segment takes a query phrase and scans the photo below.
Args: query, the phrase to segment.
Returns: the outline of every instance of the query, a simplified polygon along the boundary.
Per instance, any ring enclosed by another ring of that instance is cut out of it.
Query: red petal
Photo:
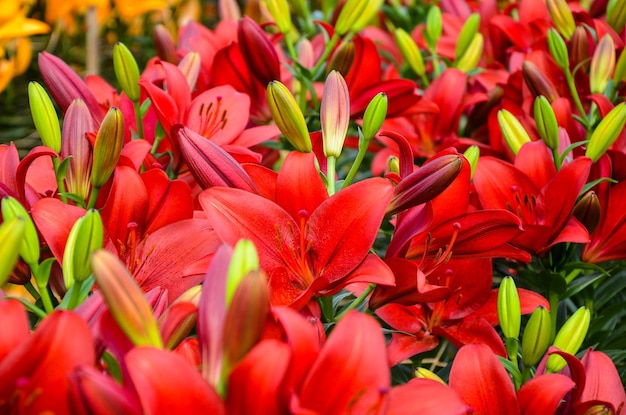
[[[585,385],[580,398],[581,402],[596,400],[607,402],[612,404],[614,408],[618,408],[623,407],[626,401],[626,395],[615,365],[607,355],[601,352],[589,350],[582,359],[582,363],[585,369],[586,377]]]
[[[480,316],[474,313],[455,324],[446,327],[440,326],[433,327],[433,332],[438,335],[446,337],[451,343],[457,347],[473,344],[482,344],[487,346],[491,349],[493,353],[503,357],[506,356],[506,351],[502,340],[492,326],[484,319]]]
[[[462,347],[456,355],[450,374],[450,386],[458,391],[462,398],[473,408],[475,413],[483,415],[499,415],[504,414],[511,415],[520,414],[515,393],[515,389],[506,371],[496,356],[485,344],[473,344]]]
[[[193,199],[189,185],[181,180],[169,180],[166,173],[159,169],[151,169],[141,175],[143,181],[147,190],[148,206],[148,211],[146,217],[146,225],[145,234],[149,234],[162,227],[168,224],[193,217]]]
[[[471,410],[456,391],[436,381],[428,379],[413,379],[407,383],[393,388],[389,395],[387,415],[413,415],[418,411],[420,415],[458,415],[467,414]]]
[[[135,347],[125,357],[126,366],[140,400],[144,413],[148,415],[170,413],[198,413],[225,414],[225,410],[218,395],[193,367],[188,364],[183,358],[171,352],[149,347]]]
[[[566,394],[576,386],[574,382],[567,376],[560,374],[545,374],[533,378],[522,386],[518,393],[518,398],[521,415],[533,415],[538,413],[549,414],[554,414],[561,403]]]
[[[3,328],[3,335],[0,339],[0,363],[5,357],[22,343],[28,339],[30,333],[30,329],[26,313],[21,303],[14,299],[0,299],[0,321]]]

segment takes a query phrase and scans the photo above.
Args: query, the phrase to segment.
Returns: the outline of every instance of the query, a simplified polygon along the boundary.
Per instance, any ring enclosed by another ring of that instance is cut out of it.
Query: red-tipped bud
[[[350,98],[348,88],[344,78],[336,71],[332,71],[327,78],[324,88],[320,111],[320,118],[323,140],[324,153],[326,157],[339,157],[342,151],[350,120]]]
[[[280,67],[278,57],[274,47],[258,24],[246,16],[240,20],[238,28],[238,39],[241,47],[240,48],[246,62],[252,73],[260,82],[264,86],[268,85],[271,81],[280,80]]]
[[[591,61],[590,73],[589,77],[590,83],[590,89],[593,94],[603,94],[606,88],[613,75],[616,63],[615,48],[614,42],[611,36],[608,34],[601,39],[596,48]]]
[[[328,65],[329,72],[335,70],[345,76],[348,72],[352,66],[355,56],[355,47],[353,42],[347,42],[340,45],[334,53]]]
[[[124,415],[129,415],[141,413],[141,409],[138,402],[129,389],[123,389],[112,377],[107,376],[93,368],[88,366],[81,366],[69,374],[69,393],[70,399],[68,399],[73,414],[106,414],[111,415],[115,414]]]
[[[169,62],[176,65],[180,59],[176,52],[176,46],[173,37],[167,28],[162,24],[156,24],[153,29],[153,37],[156,51],[158,56],[161,60]]]
[[[96,128],[91,117],[88,109],[82,100],[74,100],[67,110],[63,124],[61,155],[64,159],[70,157],[67,173],[65,179],[67,191],[76,195],[85,200],[88,198],[91,187],[91,171],[92,167],[91,162],[92,152],[91,145],[85,135],[90,132],[95,132]]]
[[[568,45],[569,55],[573,66],[581,65],[580,67],[584,72],[588,69],[590,64],[589,43],[589,39],[587,31],[584,26],[577,26]]]
[[[93,162],[91,174],[91,182],[96,187],[100,187],[105,184],[113,172],[116,166],[120,156],[124,141],[124,121],[122,113],[118,108],[111,107],[99,128],[95,141],[93,152]]]
[[[82,99],[89,109],[96,122],[100,122],[103,117],[102,111],[95,97],[86,84],[66,63],[59,58],[47,52],[42,52],[39,56],[38,61],[41,74],[44,81],[51,95],[64,113],[74,99]]]
[[[393,215],[401,211],[420,204],[428,202],[441,193],[450,185],[459,174],[463,166],[463,157],[457,154],[444,155],[428,162],[402,180],[394,190],[394,195],[387,209],[386,215]]]
[[[522,65],[522,75],[533,97],[544,96],[548,99],[549,102],[553,102],[559,95],[556,87],[551,81],[535,64],[530,61],[525,61]]]
[[[205,189],[216,186],[239,188],[245,190],[253,192],[257,191],[255,186],[247,174],[236,160],[225,151],[214,143],[202,136],[186,127],[182,127],[174,134],[177,138],[181,153],[192,174],[200,186]]]
[[[578,219],[587,229],[591,233],[595,230],[599,222],[601,214],[601,209],[599,199],[594,191],[589,191],[576,203],[571,214]]]

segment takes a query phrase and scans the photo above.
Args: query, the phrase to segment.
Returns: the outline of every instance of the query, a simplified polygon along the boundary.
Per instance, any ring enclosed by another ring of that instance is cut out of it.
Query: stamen
[[[138,224],[135,222],[130,222],[127,226],[129,233],[127,242],[127,246],[130,248],[129,252],[128,263],[130,272],[133,273],[136,266],[136,262],[135,258],[136,254],[137,232]]]

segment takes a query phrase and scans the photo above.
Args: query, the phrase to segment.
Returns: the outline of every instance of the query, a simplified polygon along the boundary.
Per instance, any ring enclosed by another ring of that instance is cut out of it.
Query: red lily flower
[[[329,197],[314,164],[314,154],[293,152],[286,158],[276,179],[275,201],[238,189],[212,187],[200,194],[198,198],[219,237],[227,244],[234,244],[241,238],[251,239],[258,249],[262,269],[269,275],[272,305],[281,304],[301,308],[314,296],[336,293],[351,282],[373,282],[387,285],[394,284],[390,274],[380,259],[374,255],[368,255],[393,192],[392,186],[385,179],[373,178],[359,182]],[[354,232],[357,226],[360,232]]]
[[[548,149],[543,142],[526,143],[517,155],[514,165],[491,157],[481,158],[474,176],[474,182],[481,205],[486,209],[505,209],[517,215],[521,220],[525,231],[511,242],[515,245],[534,254],[543,254],[554,245],[561,242],[575,242],[584,243],[589,241],[588,231],[571,215],[571,211],[587,179],[591,165],[591,160],[585,157],[578,158],[565,165],[557,172]]]
[[[56,311],[44,318],[32,335],[21,340],[0,362],[0,413],[69,413],[68,392],[69,385],[68,376],[79,365],[93,365],[95,361],[93,341],[86,323],[75,314],[65,311]],[[9,318],[15,316],[15,310],[10,314],[2,314],[1,318]],[[8,322],[10,328],[12,323]]]

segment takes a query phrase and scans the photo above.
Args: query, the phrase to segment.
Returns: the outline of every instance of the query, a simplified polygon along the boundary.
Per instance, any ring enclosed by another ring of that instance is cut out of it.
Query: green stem
[[[371,139],[365,139],[362,135],[361,131],[359,131],[359,137],[358,152],[352,165],[341,187],[342,189],[348,186],[352,181],[357,173],[362,162],[367,152],[368,147]]]
[[[367,298],[375,288],[376,284],[372,283],[368,285],[368,286],[361,295],[360,295],[345,308],[340,314],[336,316],[335,320],[338,321],[346,315],[350,311],[360,306]]]
[[[329,196],[332,196],[335,192],[336,170],[336,157],[332,156],[327,156],[327,187]]]
[[[31,303],[20,297],[7,296],[6,298],[9,299],[14,299],[19,301],[26,308],[35,314],[40,318],[42,319],[46,317],[46,313],[38,307],[35,305]]]
[[[548,292],[548,298],[550,306],[550,311],[552,331],[551,336],[551,342],[553,341],[556,335],[557,327],[557,318],[559,302],[559,294],[552,291]]]
[[[522,384],[526,383],[529,379],[530,380],[532,374],[530,366],[524,366],[523,370],[522,371]]]
[[[100,190],[100,187],[93,186],[89,199],[89,203],[88,204],[87,209],[90,209],[95,208]]]
[[[143,128],[141,112],[141,107],[139,101],[134,101],[133,103],[137,128],[137,138],[143,138],[144,134],[143,132]]]
[[[32,297],[35,302],[41,298],[39,293],[35,287],[33,285],[31,281],[28,281],[24,286],[26,290],[27,290]]]
[[[576,107],[580,113],[581,121],[586,130],[589,130],[589,123],[586,112],[585,112],[577,90],[575,84],[574,79],[569,68],[564,71],[566,76],[566,80],[569,88],[574,100]]]
[[[59,195],[62,202],[67,203],[67,198],[62,194],[67,191],[65,185],[63,178],[59,177],[58,172],[59,167],[60,163],[58,159],[59,158],[54,157],[53,159],[52,157],[53,167],[55,172],[55,176]]]
[[[82,281],[75,281],[71,291],[69,300],[67,304],[67,308],[68,310],[72,310],[76,308],[78,306],[80,298],[82,285]]]

